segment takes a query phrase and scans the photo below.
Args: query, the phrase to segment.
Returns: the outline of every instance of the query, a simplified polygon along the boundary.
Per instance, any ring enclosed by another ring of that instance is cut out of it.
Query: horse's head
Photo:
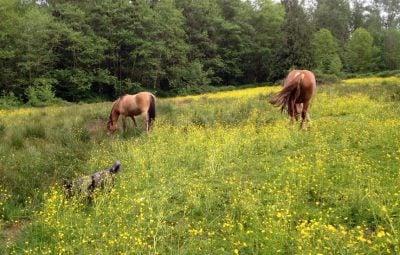
[[[107,123],[107,129],[109,132],[107,133],[112,134],[117,130],[117,122],[114,122],[110,119]]]

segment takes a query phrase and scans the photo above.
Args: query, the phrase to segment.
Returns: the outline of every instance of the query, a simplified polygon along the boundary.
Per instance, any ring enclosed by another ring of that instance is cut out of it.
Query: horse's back
[[[154,95],[152,93],[148,92],[140,92],[133,96],[137,97],[136,98],[136,103],[138,107],[147,111],[150,106],[152,99],[154,99]]]
[[[139,93],[132,95],[128,94],[124,96],[121,100],[121,106],[120,104],[121,112],[122,113],[126,115],[138,115],[148,111],[150,105],[152,94],[148,92],[139,92]]]

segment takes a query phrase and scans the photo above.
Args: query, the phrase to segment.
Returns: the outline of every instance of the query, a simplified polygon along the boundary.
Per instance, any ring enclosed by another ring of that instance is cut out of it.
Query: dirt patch
[[[106,128],[107,120],[99,118],[97,119],[93,119],[86,123],[86,128],[89,132],[91,135],[100,133],[105,132]]]
[[[7,223],[3,226],[1,228],[1,232],[0,241],[5,244],[9,242],[13,242],[17,240],[19,237],[21,233],[23,228],[29,224],[31,222],[28,220],[21,220],[23,221],[11,222]]]
[[[176,106],[182,106],[190,103],[194,100],[192,99],[185,99],[177,101],[175,103]]]

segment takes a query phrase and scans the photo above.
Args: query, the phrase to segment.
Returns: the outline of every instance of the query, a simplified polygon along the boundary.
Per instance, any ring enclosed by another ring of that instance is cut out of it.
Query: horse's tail
[[[155,96],[151,94],[150,95],[150,105],[148,111],[149,120],[153,120],[154,122],[156,115],[155,100]]]
[[[305,74],[301,73],[300,74],[295,76],[293,80],[278,93],[273,96],[269,101],[272,105],[279,107],[281,107],[281,113],[285,110],[287,110],[289,115],[292,116],[295,112],[295,108],[294,110],[296,100],[300,95],[301,88],[300,87]]]

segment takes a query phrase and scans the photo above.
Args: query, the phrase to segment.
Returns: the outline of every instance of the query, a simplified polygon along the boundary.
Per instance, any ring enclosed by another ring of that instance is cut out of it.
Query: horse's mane
[[[125,94],[121,96],[116,100],[114,101],[109,115],[109,123],[112,123],[112,114],[114,110],[114,109],[119,102],[126,94]]]

